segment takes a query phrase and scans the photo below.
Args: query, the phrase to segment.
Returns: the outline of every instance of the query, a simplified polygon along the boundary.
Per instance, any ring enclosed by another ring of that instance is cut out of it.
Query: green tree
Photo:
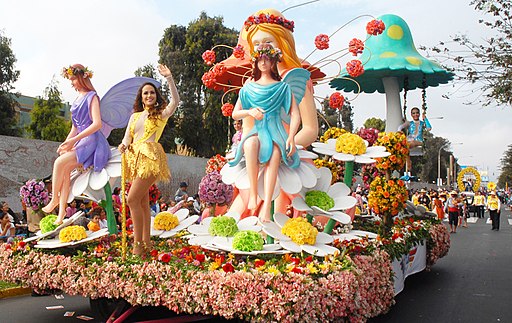
[[[441,61],[451,63],[447,68],[455,72],[459,80],[471,84],[478,83],[477,90],[470,91],[478,94],[477,98],[470,98],[472,103],[481,103],[486,106],[494,103],[512,105],[512,2],[508,0],[473,0],[469,3],[477,10],[481,12],[483,17],[478,21],[487,29],[490,36],[484,39],[472,40],[466,35],[456,35],[449,41],[443,41],[437,46],[428,49]],[[485,100],[479,99],[483,90]],[[420,48],[426,50],[425,46]]]
[[[329,97],[325,97],[321,104],[321,109],[320,113],[318,113],[319,135],[320,136],[328,129],[331,127],[338,127],[338,117],[337,110],[333,109],[329,106]]]
[[[381,119],[373,117],[366,120],[363,125],[366,128],[374,128],[380,131],[381,132],[385,131],[385,121]]]
[[[70,121],[67,121],[60,117],[60,110],[63,105],[60,92],[57,87],[58,86],[53,80],[45,90],[44,97],[38,97],[34,104],[34,107],[31,112],[31,123],[28,127],[28,130],[34,139],[48,140],[53,141],[64,141],[69,133],[71,126]]]
[[[442,137],[436,137],[430,132],[424,132],[423,156],[411,156],[412,166],[411,173],[419,178],[422,182],[435,183],[438,176],[438,159],[439,149],[449,143],[449,141]],[[449,157],[451,153],[449,151],[447,146],[446,149],[441,149],[441,170],[441,178],[446,178],[447,175],[446,170],[449,165]]]
[[[500,168],[501,172],[498,178],[498,183],[497,183],[499,187],[504,188],[507,186],[510,187],[508,188],[512,187],[512,144],[508,146],[508,149],[504,154],[500,161],[501,162],[501,166]]]
[[[16,108],[18,105],[15,99],[15,94],[11,92],[13,88],[13,84],[18,79],[20,71],[16,70],[15,69],[14,65],[17,61],[15,56],[11,49],[11,40],[3,35],[2,31],[0,31],[0,120],[2,120],[2,127],[0,127],[0,135],[17,136],[21,136],[21,130],[17,125],[17,117]]]
[[[349,101],[345,101],[340,113],[341,113],[341,117],[343,128],[344,129],[350,132],[353,132],[354,128],[353,119],[353,108]]]
[[[174,25],[165,30],[164,35],[159,44],[160,61],[171,69],[180,94],[181,102],[173,118],[176,127],[170,131],[175,137],[183,140],[184,144],[196,151],[198,155],[208,157],[216,153],[221,153],[225,151],[228,143],[228,119],[222,116],[220,108],[223,94],[209,89],[202,84],[201,77],[210,68],[204,64],[201,57],[202,53],[216,45],[221,44],[235,46],[239,34],[234,30],[224,26],[222,17],[208,17],[203,11],[199,18],[191,22],[187,27]],[[225,59],[231,54],[231,50],[224,48],[216,49],[217,61]],[[226,95],[225,100],[234,103],[234,95]],[[169,142],[173,143],[169,138],[165,138]]]

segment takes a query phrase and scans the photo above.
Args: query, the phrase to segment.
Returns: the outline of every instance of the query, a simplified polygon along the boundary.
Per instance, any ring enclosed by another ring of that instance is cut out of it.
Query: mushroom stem
[[[396,132],[398,128],[403,122],[401,110],[400,92],[399,87],[398,81],[396,77],[383,77],[382,80],[384,88],[386,95],[386,125],[385,132]]]

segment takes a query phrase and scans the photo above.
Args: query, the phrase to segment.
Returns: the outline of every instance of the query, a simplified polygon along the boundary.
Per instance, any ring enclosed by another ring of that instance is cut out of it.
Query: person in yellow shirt
[[[486,204],[485,197],[480,191],[477,191],[474,198],[473,202],[476,212],[478,218],[485,218],[484,214],[485,204]]]
[[[500,218],[500,214],[501,204],[499,199],[497,196],[495,191],[491,191],[491,192],[487,199],[487,205],[486,203],[487,208],[489,211],[492,224],[492,230],[500,231],[499,230]]]

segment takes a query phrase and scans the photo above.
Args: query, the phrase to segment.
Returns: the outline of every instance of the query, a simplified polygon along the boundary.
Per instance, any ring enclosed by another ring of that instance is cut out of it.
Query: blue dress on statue
[[[272,155],[274,143],[279,148],[282,160],[288,167],[295,168],[299,166],[300,161],[297,151],[291,156],[287,158],[286,145],[286,141],[288,138],[288,134],[283,125],[283,121],[289,119],[290,108],[292,100],[292,91],[290,85],[285,82],[278,82],[267,85],[261,85],[254,82],[251,82],[244,85],[240,91],[239,96],[243,110],[259,107],[265,111],[263,119],[254,121],[254,126],[248,133],[244,135],[238,147],[243,147],[245,140],[253,135],[257,135],[260,141],[259,158],[259,163],[265,163],[269,161]],[[237,149],[235,157],[233,161],[229,162],[230,166],[234,166],[238,164],[242,157],[243,149]]]
[[[83,165],[84,170],[85,169],[93,165],[95,171],[101,171],[105,166],[111,155],[110,148],[107,140],[102,131],[98,130],[92,134],[78,141],[75,147],[78,162]],[[73,104],[70,110],[72,122],[79,134],[80,133],[93,123],[90,114],[90,106],[92,99],[96,96],[96,92],[90,91],[81,98],[78,98]]]

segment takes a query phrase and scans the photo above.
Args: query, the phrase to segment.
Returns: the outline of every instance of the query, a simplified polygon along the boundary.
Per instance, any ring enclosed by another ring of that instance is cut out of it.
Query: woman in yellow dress
[[[152,83],[143,84],[139,90],[134,105],[134,112],[131,117],[122,142],[118,148],[121,153],[126,153],[126,166],[125,170],[126,180],[131,181],[131,186],[127,198],[127,202],[129,206],[134,228],[134,236],[133,255],[141,255],[149,251],[150,245],[150,216],[149,189],[155,182],[170,181],[170,172],[167,162],[167,158],[161,144],[158,143],[168,119],[175,111],[179,101],[179,95],[170,70],[166,65],[159,65],[158,69],[160,74],[166,78],[171,94],[171,99],[168,105],[158,90]]]

